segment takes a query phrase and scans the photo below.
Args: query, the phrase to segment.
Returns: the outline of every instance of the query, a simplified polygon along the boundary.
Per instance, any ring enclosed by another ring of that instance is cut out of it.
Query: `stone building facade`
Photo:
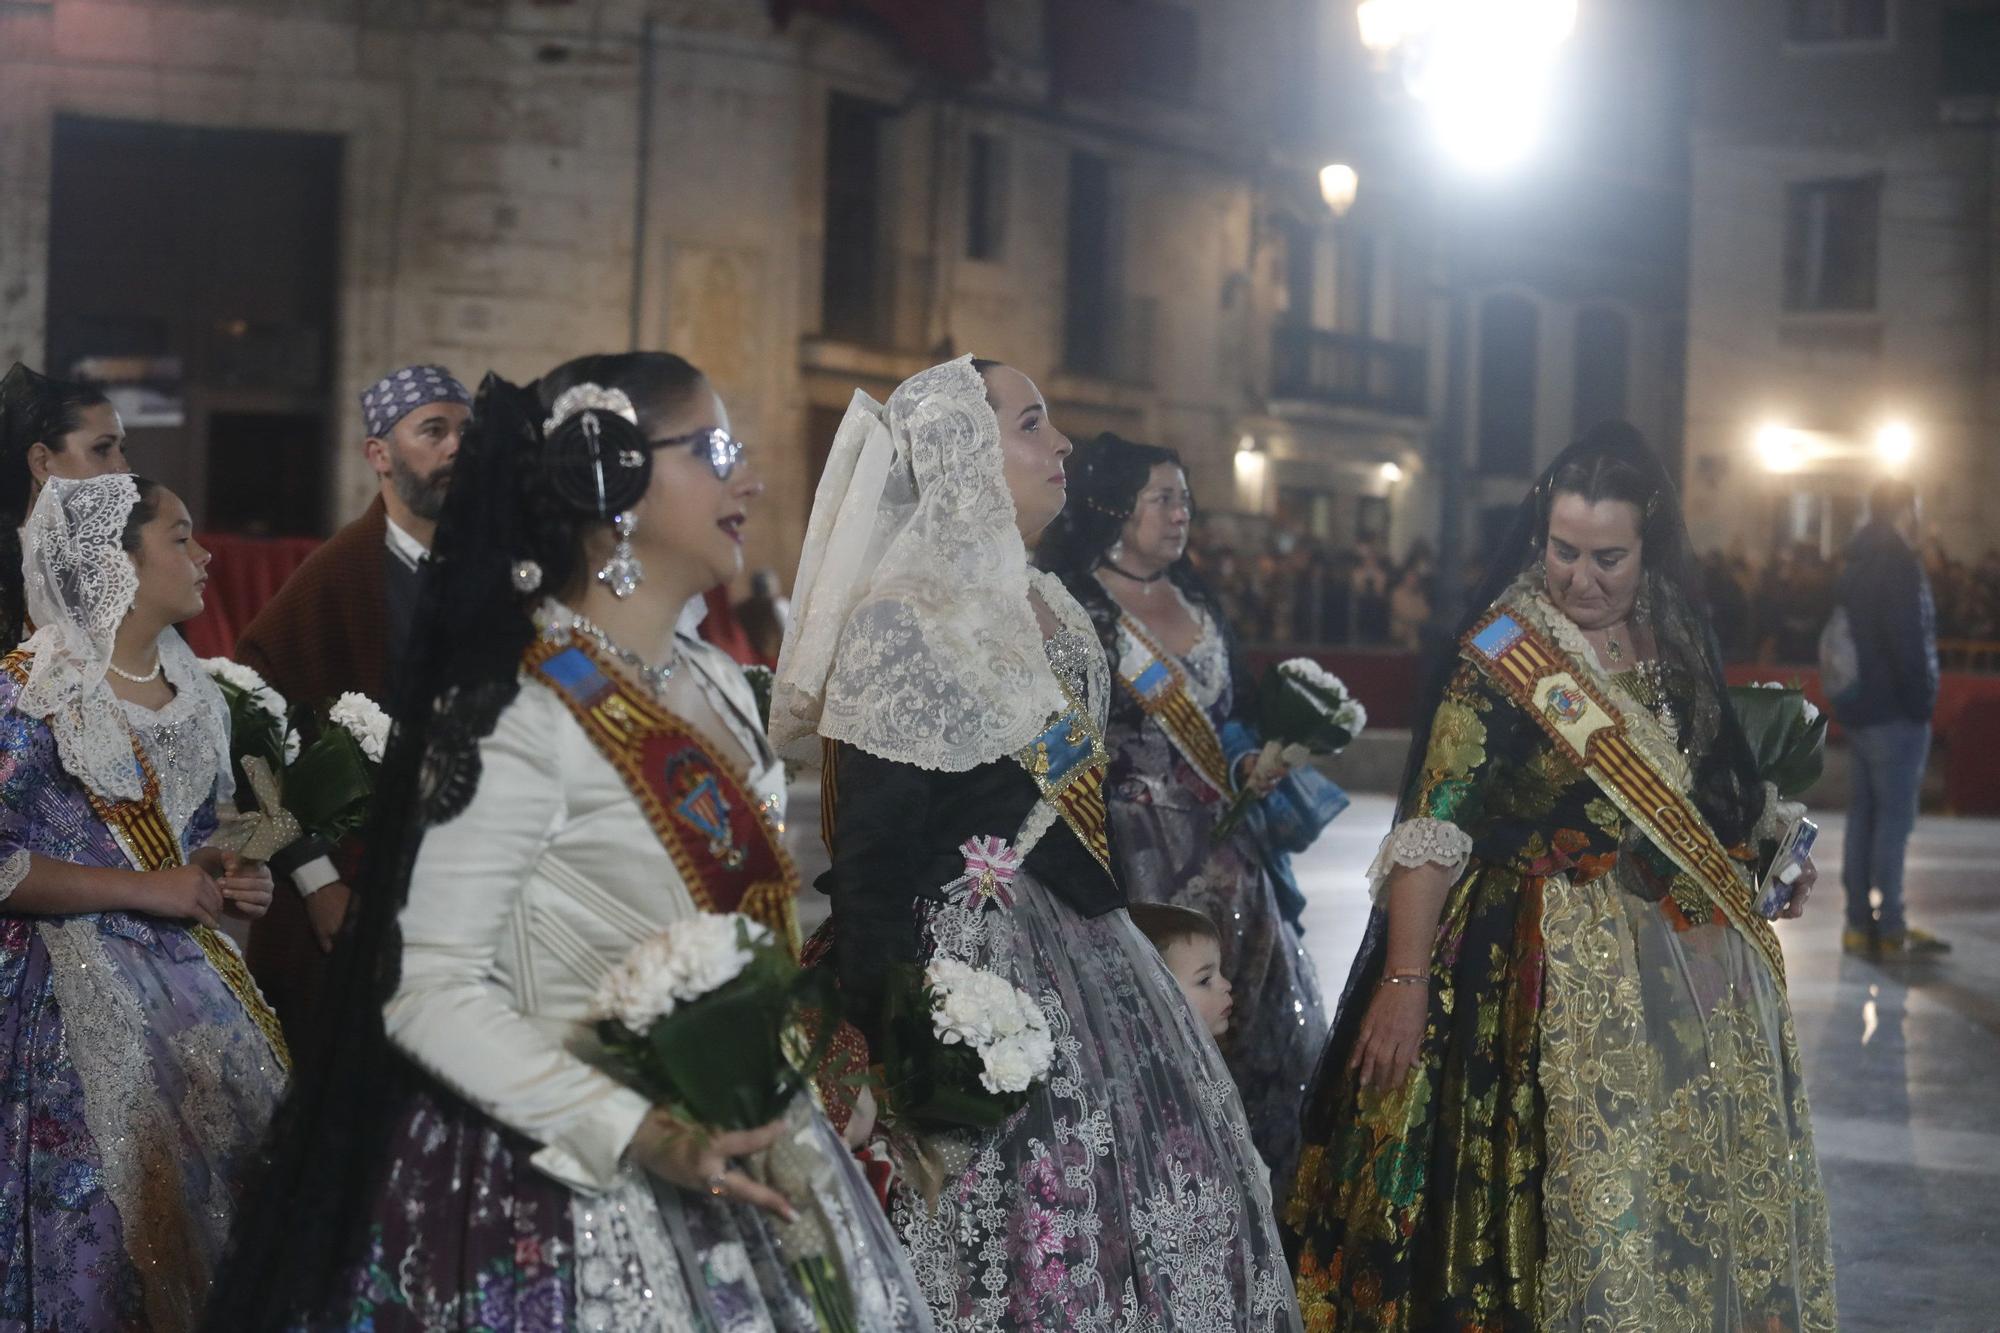
[[[1336,547],[1376,535],[1398,556],[1454,513],[1466,546],[1591,414],[1624,413],[1672,450],[1679,440],[1679,198],[1590,182],[1606,161],[1636,160],[1605,102],[1661,117],[1654,0],[1585,39],[1630,59],[1577,106],[1555,159],[1504,186],[1457,183],[1423,149],[1421,127],[1367,64],[1348,7],[1297,0],[996,0],[945,8],[832,0],[18,0],[0,7],[0,355],[64,369],[179,359],[169,410],[133,432],[140,459],[216,526],[258,527],[287,495],[279,530],[326,531],[367,496],[355,394],[385,368],[420,359],[523,379],[580,352],[668,346],[709,370],[770,483],[750,536],[751,563],[790,573],[832,426],[857,386],[877,396],[934,358],[970,351],[1015,363],[1039,381],[1062,427],[1078,439],[1108,429],[1180,448],[1217,539],[1260,550],[1279,530]],[[1336,221],[1314,183],[1329,159],[1355,164],[1362,183],[1353,209]]]
[[[2000,486],[2000,336],[2000,267],[1993,241],[2000,218],[2000,6],[1887,0],[1830,5],[1735,0],[1707,5],[1696,125],[1689,322],[1689,494],[1698,545],[1735,548],[1760,559],[1784,542],[1837,550],[1859,518],[1867,485],[1886,472],[1902,471],[1920,486],[1932,530],[1955,555],[1972,560],[1995,545],[1984,499]]]

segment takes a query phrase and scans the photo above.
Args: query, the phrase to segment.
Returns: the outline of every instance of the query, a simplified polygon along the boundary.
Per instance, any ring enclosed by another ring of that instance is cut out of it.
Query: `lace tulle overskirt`
[[[995,1132],[941,1144],[939,1155],[952,1166],[934,1203],[907,1181],[898,1185],[891,1208],[938,1326],[958,1330],[1294,1330],[1300,1325],[1273,1218],[1268,1185],[1229,1073],[1155,952],[1122,910],[1085,920],[1025,872],[1014,881],[1014,907],[973,914],[951,907],[931,923],[937,952],[1000,971],[1042,1001],[1058,1045],[1054,1075],[1022,1111]]]
[[[1230,1028],[1219,1043],[1244,1101],[1254,1140],[1277,1182],[1287,1180],[1300,1150],[1300,1107],[1327,1035],[1328,1019],[1317,976],[1297,930],[1282,916],[1273,884],[1245,831],[1222,843],[1212,837],[1220,805],[1197,801],[1193,784],[1200,781],[1176,763],[1164,778],[1129,781],[1114,792],[1108,806],[1123,882],[1135,899],[1166,901],[1202,912],[1218,925],[1223,969],[1232,986],[1234,1005]]]

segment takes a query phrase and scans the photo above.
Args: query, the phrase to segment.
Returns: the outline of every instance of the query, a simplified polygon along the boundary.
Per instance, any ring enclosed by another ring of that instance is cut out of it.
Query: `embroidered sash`
[[[1015,756],[1031,775],[1044,799],[1048,800],[1095,859],[1109,872],[1110,868],[1104,779],[1110,761],[1101,736],[1083,711],[1072,701],[1070,709],[1059,715],[1043,733]]]
[[[142,797],[137,801],[111,802],[85,786],[84,791],[93,813],[105,824],[135,872],[149,873],[172,869],[185,863],[178,837],[168,821],[161,802],[159,779],[136,735],[132,740],[135,765],[142,779]],[[234,944],[213,927],[190,923],[187,928],[210,964],[265,1037],[282,1068],[291,1070],[291,1059],[278,1017],[262,996]],[[0,663],[18,684],[25,685],[29,673],[27,655],[16,650]]]
[[[1136,646],[1135,653],[1121,655],[1117,679],[1134,695],[1143,711],[1155,721],[1192,769],[1224,799],[1234,794],[1223,745],[1205,709],[1194,699],[1183,667],[1131,615],[1120,615],[1120,625]],[[1125,674],[1128,661],[1137,666],[1135,674]]]
[[[1465,652],[1509,698],[1519,705],[1620,810],[1705,891],[1706,895],[1760,952],[1781,984],[1784,978],[1783,956],[1771,923],[1754,909],[1751,886],[1695,804],[1662,774],[1633,739],[1633,725],[1587,670],[1537,630],[1517,608],[1500,606],[1483,618],[1464,639]]]
[[[740,913],[767,926],[796,956],[801,945],[796,915],[797,872],[767,818],[774,803],[761,800],[711,751],[695,730],[606,666],[586,639],[573,633],[565,638],[538,638],[523,657],[525,670],[556,692],[600,752],[620,774],[671,858],[697,905],[706,912]]]

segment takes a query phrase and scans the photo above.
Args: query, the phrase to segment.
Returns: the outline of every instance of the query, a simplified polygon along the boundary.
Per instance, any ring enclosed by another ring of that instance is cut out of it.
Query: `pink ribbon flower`
[[[1014,902],[1010,887],[1021,866],[1022,858],[1007,842],[995,836],[981,835],[970,839],[959,847],[965,861],[966,874],[943,887],[953,903],[972,911],[983,910],[989,903],[1011,910]]]

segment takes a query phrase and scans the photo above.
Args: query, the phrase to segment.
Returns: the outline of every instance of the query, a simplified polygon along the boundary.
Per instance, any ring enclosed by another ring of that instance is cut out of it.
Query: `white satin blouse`
[[[696,901],[623,780],[549,687],[527,679],[481,748],[483,770],[474,799],[458,817],[429,831],[417,859],[401,921],[403,949],[400,986],[384,1009],[388,1036],[416,1061],[496,1120],[543,1144],[534,1165],[579,1192],[592,1193],[612,1187],[629,1140],[650,1107],[647,1100],[591,1065],[596,1043],[587,1011],[603,975],[639,941],[698,908]],[[773,820],[783,817],[784,773],[758,726],[755,699],[738,666],[720,650],[684,633],[678,640],[683,666],[668,689],[669,708],[680,691],[697,689],[755,762],[748,784]]]

